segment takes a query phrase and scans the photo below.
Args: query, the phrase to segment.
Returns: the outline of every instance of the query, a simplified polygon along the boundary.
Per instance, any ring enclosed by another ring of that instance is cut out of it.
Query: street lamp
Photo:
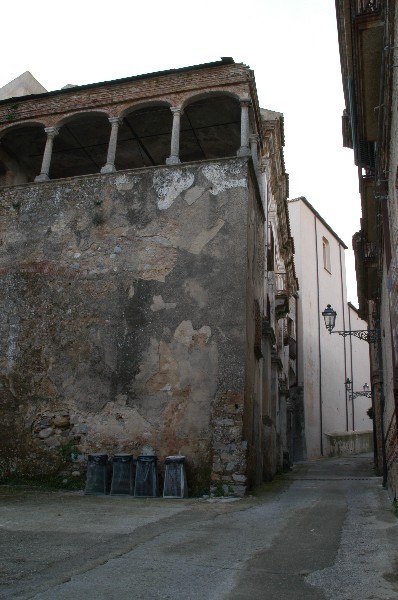
[[[369,343],[376,343],[377,339],[377,330],[361,330],[333,331],[335,324],[337,314],[329,303],[322,313],[323,318],[324,316],[325,325],[330,334],[336,333],[344,337],[350,336],[354,336],[365,341]]]
[[[337,314],[331,306],[329,303],[323,312],[322,313],[323,318],[324,316],[325,325],[330,334],[331,334],[335,326],[335,323]]]

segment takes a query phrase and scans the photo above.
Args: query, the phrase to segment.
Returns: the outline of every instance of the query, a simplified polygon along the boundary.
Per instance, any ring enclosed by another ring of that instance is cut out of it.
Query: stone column
[[[171,165],[180,163],[179,153],[180,133],[180,120],[184,110],[180,107],[170,107],[173,114],[173,121],[171,143],[171,151],[170,156],[166,160],[166,164]]]
[[[237,156],[242,157],[251,155],[251,151],[249,145],[249,113],[250,99],[243,99],[240,101],[241,107],[241,145],[237,152]]]
[[[117,145],[118,132],[119,126],[122,122],[122,118],[116,117],[110,117],[109,121],[111,124],[111,130],[108,148],[107,158],[106,163],[101,169],[101,173],[111,173],[116,171],[115,165],[115,161]]]
[[[268,216],[267,212],[268,210],[268,204],[267,181],[267,168],[266,164],[263,158],[259,163],[258,168],[260,184],[260,187],[264,209],[266,216],[266,220],[268,220]]]
[[[43,157],[41,171],[39,175],[35,179],[37,182],[50,180],[49,173],[51,162],[53,146],[54,137],[59,134],[59,129],[53,127],[49,127],[44,129],[47,135],[46,144]]]
[[[251,154],[252,158],[255,169],[257,170],[259,166],[258,155],[258,148],[259,136],[256,134],[251,134],[249,135]]]

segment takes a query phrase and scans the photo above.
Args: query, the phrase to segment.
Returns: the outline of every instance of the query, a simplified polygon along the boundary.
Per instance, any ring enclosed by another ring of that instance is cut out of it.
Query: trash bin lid
[[[88,455],[88,462],[95,462],[95,463],[103,465],[107,463],[108,456],[107,454],[97,453],[93,453]]]
[[[184,462],[186,457],[181,455],[174,455],[166,457],[165,462],[166,464],[171,463],[182,463]]]
[[[125,463],[134,461],[133,460],[133,456],[132,454],[124,453],[118,453],[113,456],[113,462]]]
[[[139,455],[136,459],[140,462],[156,462],[157,460],[157,456],[153,455]]]

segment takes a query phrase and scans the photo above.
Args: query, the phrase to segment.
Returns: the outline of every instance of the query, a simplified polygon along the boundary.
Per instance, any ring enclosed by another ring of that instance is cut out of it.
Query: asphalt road
[[[39,492],[31,489],[0,486],[0,598],[26,600],[176,600],[375,600],[398,599],[398,520],[392,513],[390,499],[379,478],[373,475],[371,455],[325,460],[297,465],[293,471],[262,487],[255,495],[242,499],[198,499],[176,500],[86,496],[79,492]]]

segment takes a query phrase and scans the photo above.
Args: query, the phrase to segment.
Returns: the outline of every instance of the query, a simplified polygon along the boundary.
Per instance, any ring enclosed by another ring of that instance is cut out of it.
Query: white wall
[[[352,431],[352,402],[349,398],[344,385],[346,378],[355,373],[354,381],[361,387],[366,380],[369,384],[369,365],[368,344],[361,340],[342,337],[336,333],[328,334],[321,313],[329,303],[337,313],[335,330],[348,330],[350,326],[349,310],[351,310],[352,329],[357,328],[356,314],[347,304],[344,246],[338,236],[331,231],[312,207],[302,199],[289,201],[290,223],[295,246],[295,263],[299,284],[298,339],[298,381],[304,390],[305,429],[307,452],[307,459],[315,458],[327,453],[327,433]],[[354,420],[355,429],[370,429],[371,423],[365,412],[370,404],[354,399]],[[327,240],[330,254],[330,265],[327,270],[324,265],[323,239]],[[366,323],[361,322],[359,329],[366,329]]]
[[[352,387],[354,392],[362,390],[365,382],[369,385],[369,391],[371,388],[369,360],[364,355],[364,349],[369,351],[368,344],[352,335],[349,339],[350,345],[350,355],[352,358],[352,367],[348,376],[352,381]],[[350,429],[357,431],[364,431],[372,429],[372,422],[367,414],[367,410],[371,407],[372,402],[371,399],[364,396],[359,396],[350,402]],[[367,323],[360,319],[355,309],[349,304],[350,330],[367,330]]]

